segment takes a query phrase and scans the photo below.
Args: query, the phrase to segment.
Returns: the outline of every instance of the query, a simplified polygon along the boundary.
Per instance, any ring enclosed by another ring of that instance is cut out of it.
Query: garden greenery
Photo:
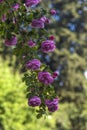
[[[37,5],[39,5],[41,1],[39,0],[27,0],[21,1],[21,0],[17,2],[14,0],[10,1],[6,0],[0,0],[0,12],[1,10],[0,19],[0,34],[2,38],[3,40],[4,38],[4,45],[9,48],[13,49],[14,54],[16,55],[22,65],[25,69],[23,80],[26,83],[27,87],[27,91],[28,105],[36,108],[37,116],[38,118],[42,116],[43,114],[47,114],[48,110],[50,112],[54,112],[59,109],[58,108],[58,98],[54,88],[54,82],[58,75],[58,71],[52,72],[50,69],[45,63],[42,63],[41,55],[47,55],[48,53],[52,53],[55,49],[56,48],[55,37],[52,35],[50,35],[48,30],[47,29],[47,24],[50,24],[51,20],[50,21],[49,14],[54,16],[57,12],[53,9],[49,10],[49,11],[42,8]]]

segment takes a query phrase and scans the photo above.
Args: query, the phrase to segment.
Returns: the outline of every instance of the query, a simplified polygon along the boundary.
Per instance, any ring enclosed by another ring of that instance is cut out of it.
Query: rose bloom
[[[49,111],[52,112],[54,112],[58,110],[58,98],[56,98],[52,100],[47,99],[45,102],[46,106],[47,106]]]
[[[28,8],[29,7],[39,4],[40,0],[25,0],[25,4]]]
[[[41,99],[37,96],[35,96],[29,99],[28,100],[28,105],[33,107],[40,106],[41,102]]]
[[[31,60],[26,63],[26,67],[31,70],[38,70],[40,68],[41,64],[41,62],[37,59],[33,59]]]
[[[56,10],[52,9],[51,8],[50,13],[51,15],[55,15],[56,14]]]
[[[49,72],[39,72],[38,75],[38,80],[43,83],[47,85],[51,84],[52,82],[53,84],[54,79],[53,78]]]
[[[32,22],[31,26],[34,28],[44,28],[44,21],[43,21],[39,19],[34,19]]]
[[[43,42],[42,42],[41,46],[41,50],[45,53],[52,52],[55,50],[56,46],[55,47],[55,42],[51,40],[47,40]]]
[[[12,38],[8,39],[5,40],[5,45],[8,46],[15,46],[17,43],[17,37],[16,36],[12,36]]]
[[[29,42],[28,40],[28,44],[30,48],[34,47],[36,45],[35,42],[34,42],[30,40]]]

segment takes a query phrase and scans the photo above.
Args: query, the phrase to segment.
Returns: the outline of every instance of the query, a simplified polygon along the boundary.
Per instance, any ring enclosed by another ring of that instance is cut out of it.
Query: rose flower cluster
[[[47,107],[49,112],[56,112],[54,111],[58,110],[58,100],[57,96],[53,97],[48,93],[46,89],[51,85],[58,76],[58,72],[56,71],[52,73],[50,71],[43,69],[41,69],[43,65],[39,58],[35,57],[36,56],[36,52],[28,61],[28,56],[25,55],[27,53],[26,51],[24,55],[23,54],[23,59],[25,59],[25,61],[24,65],[26,69],[26,71],[31,72],[31,73],[33,76],[33,72],[36,76],[35,80],[35,84],[37,82],[40,86],[41,88],[41,85],[44,91],[45,91],[45,95],[42,93],[36,92],[39,87],[36,88],[36,91],[35,88],[32,88],[32,90],[30,90],[31,94],[28,98],[28,105],[32,107],[36,107],[39,106],[40,108],[44,106]],[[30,39],[26,41],[27,46],[33,54],[34,52],[35,46],[37,49],[37,53],[40,49],[41,53],[43,53],[47,55],[47,54],[52,52],[54,51],[56,47],[55,38],[52,34],[50,37],[45,38],[42,40],[40,42],[39,49],[37,47],[38,45],[37,40],[36,40],[32,38],[28,38]],[[30,24],[31,29],[37,30],[42,29],[42,31],[45,27],[45,23],[46,24],[50,23],[49,17],[48,19],[45,15],[38,18],[36,18],[36,17],[32,19]],[[5,39],[5,46],[15,46],[17,49],[18,39],[17,35],[14,34],[8,38]],[[25,0],[24,6],[31,9],[32,11],[32,7],[33,7],[39,4],[41,0]],[[18,3],[17,3],[13,5],[12,6],[13,11],[17,11],[20,7],[21,5]],[[49,12],[49,14],[54,15],[56,14],[56,11],[53,9],[52,8]],[[2,22],[5,22],[6,18],[5,14],[2,18]],[[1,5],[4,1],[5,0],[0,0]],[[43,100],[42,95],[44,95],[44,99]],[[34,83],[32,81],[30,82]],[[40,40],[40,38],[38,39]],[[32,77],[31,75],[31,79]],[[34,90],[35,92],[34,94]],[[37,54],[38,56],[38,53]]]

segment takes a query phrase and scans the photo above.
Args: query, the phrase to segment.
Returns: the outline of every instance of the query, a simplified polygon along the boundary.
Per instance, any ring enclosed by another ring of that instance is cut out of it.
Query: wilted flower
[[[41,46],[41,50],[45,53],[52,52],[55,50],[56,46],[55,47],[55,42],[51,40],[47,40],[43,42],[42,42]]]
[[[33,107],[40,106],[41,102],[41,99],[37,96],[35,96],[31,98],[28,100],[28,105]]]
[[[53,78],[49,72],[39,72],[38,75],[38,80],[43,83],[47,85],[51,84],[52,82],[53,84],[54,79]]]
[[[36,59],[33,59],[31,60],[26,63],[26,67],[31,70],[38,70],[40,68],[41,64],[40,60]]]

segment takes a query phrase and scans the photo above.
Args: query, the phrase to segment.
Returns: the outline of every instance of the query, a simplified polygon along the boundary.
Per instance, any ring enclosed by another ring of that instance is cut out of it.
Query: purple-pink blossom
[[[33,107],[40,106],[41,102],[41,99],[37,96],[35,96],[31,98],[28,100],[28,105]]]
[[[34,28],[44,28],[44,21],[43,21],[39,19],[35,19],[33,20],[32,21],[31,27],[32,26]]]
[[[44,16],[39,19],[45,23],[47,18]]]
[[[3,14],[1,20],[3,22],[5,22],[7,18],[6,19],[6,14]]]
[[[5,0],[0,0],[0,3],[4,1]]]
[[[49,72],[39,72],[38,75],[38,80],[44,84],[48,85],[52,83],[53,83],[54,79],[53,78]]]
[[[56,46],[55,47],[55,42],[51,40],[45,40],[47,41],[43,41],[41,45],[41,48],[42,52],[46,53],[51,52],[53,52],[55,50]]]
[[[16,3],[16,4],[11,7],[15,10],[18,10],[19,6],[19,3]]]
[[[56,71],[52,74],[52,76],[54,79],[58,77],[59,73],[60,72]]]
[[[50,19],[48,18],[46,18],[45,23],[49,24],[50,23]]]
[[[31,60],[26,63],[26,67],[31,70],[38,70],[40,68],[41,64],[40,60],[36,59],[33,59]]]
[[[29,7],[39,4],[41,0],[25,0],[25,4],[28,8]]]
[[[30,48],[34,47],[36,45],[35,42],[34,42],[30,40],[29,42],[28,40],[28,44]]]
[[[51,8],[50,13],[51,15],[55,15],[56,14],[56,10],[52,9]]]
[[[41,21],[48,24],[49,22],[50,24],[50,19],[44,16],[43,15],[40,19]]]
[[[12,36],[10,39],[6,39],[5,41],[5,45],[8,46],[15,46],[17,43],[17,37],[16,36]]]
[[[58,110],[58,98],[56,98],[52,100],[47,99],[45,102],[46,106],[47,106],[49,111],[52,112],[54,112]]]

